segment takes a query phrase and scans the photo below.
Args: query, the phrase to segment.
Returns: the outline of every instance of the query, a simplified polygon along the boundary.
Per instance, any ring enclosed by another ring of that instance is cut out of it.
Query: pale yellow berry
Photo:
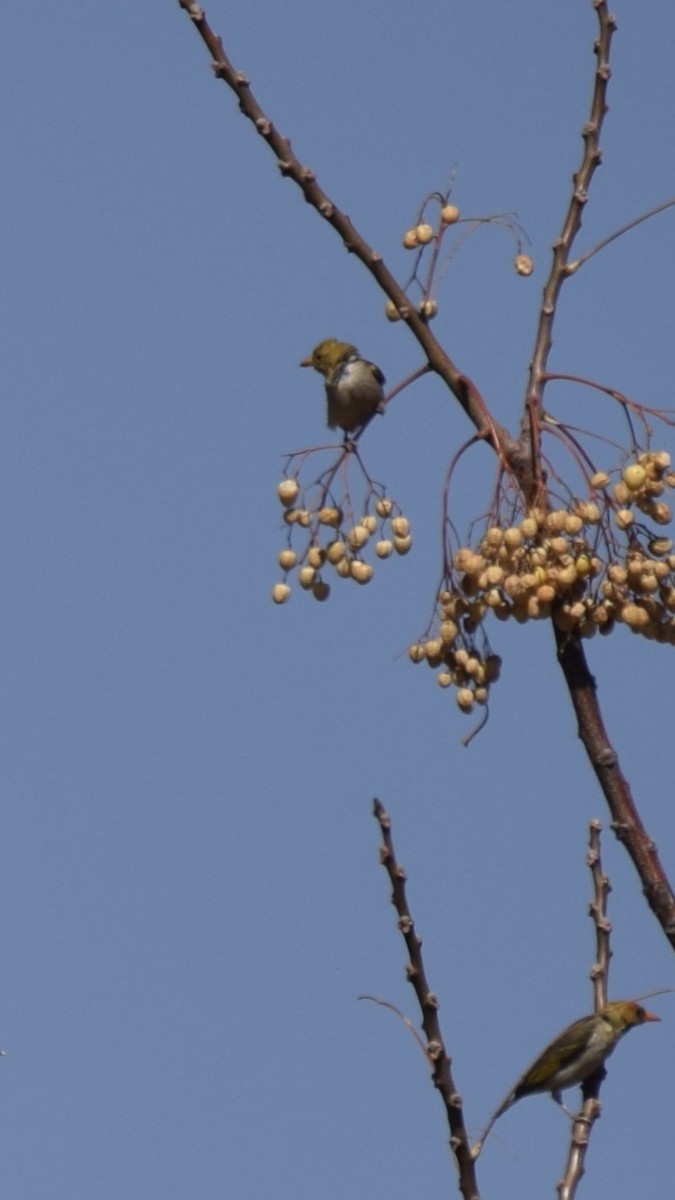
[[[538,576],[532,572],[524,572],[520,577],[521,588],[527,591],[530,591],[538,586],[539,582]]]
[[[335,540],[326,547],[326,558],[332,565],[336,565],[345,558],[347,552],[346,547],[344,542],[340,540]]]
[[[468,688],[459,688],[456,694],[456,700],[458,705],[463,712],[468,712],[473,708],[474,702],[474,694],[472,690]]]
[[[651,572],[647,572],[640,577],[638,590],[644,593],[652,593],[657,591],[659,587],[659,582],[655,573]]]
[[[287,601],[291,593],[290,587],[284,583],[277,583],[272,590],[272,598],[275,604],[281,605]]]
[[[278,556],[278,562],[280,567],[285,571],[291,570],[296,565],[297,559],[296,553],[292,549],[288,548],[281,551]]]
[[[318,519],[320,524],[326,526],[336,528],[341,524],[342,518],[342,513],[339,508],[332,506],[324,506],[319,510]]]
[[[567,516],[567,511],[562,509],[557,509],[549,512],[546,517],[545,522],[545,527],[548,532],[553,533],[561,533],[565,528],[565,524]]]
[[[507,595],[513,599],[515,599],[523,593],[524,589],[523,585],[519,576],[515,574],[512,574],[505,577],[502,586]]]
[[[284,522],[288,525],[292,525],[298,522],[299,515],[301,510],[289,508],[283,513]]]
[[[502,582],[505,574],[503,568],[495,564],[491,564],[484,573],[486,577],[486,583],[487,587],[494,587],[499,586]]]
[[[633,500],[633,497],[631,491],[623,480],[620,480],[615,486],[613,490],[616,501],[621,505],[625,505]]]
[[[458,571],[468,571],[470,564],[476,560],[474,553],[469,547],[460,547],[454,555],[454,565]]]
[[[441,208],[440,216],[443,223],[448,225],[458,222],[460,214],[459,210],[455,205],[447,204]]]
[[[525,538],[534,538],[538,531],[538,523],[534,517],[528,516],[521,521],[520,525],[520,529]]]
[[[312,567],[316,569],[320,568],[323,564],[326,558],[326,550],[316,545],[312,545],[307,552],[307,563]]]
[[[665,490],[664,484],[660,481],[647,478],[644,487],[644,494],[649,497],[661,496]]]
[[[486,704],[488,697],[488,691],[486,687],[481,685],[475,688],[474,695],[475,702],[481,705]]]
[[[591,485],[594,489],[601,490],[607,487],[610,481],[610,477],[605,471],[599,471],[592,476],[590,481]]]
[[[635,604],[625,604],[618,614],[621,620],[632,629],[643,629],[649,622],[649,616],[646,610],[642,606]]]
[[[665,451],[657,451],[652,454],[652,461],[660,471],[665,471],[670,466],[671,460],[671,455]]]
[[[417,241],[420,245],[428,244],[434,238],[434,231],[432,226],[427,223],[420,223],[415,229]]]
[[[500,547],[503,543],[504,539],[504,531],[498,526],[492,526],[486,531],[485,540],[488,546],[496,548]]]
[[[292,479],[285,479],[280,482],[277,489],[278,496],[283,506],[288,508],[295,500],[299,493],[299,486],[296,480]]]
[[[388,498],[382,497],[378,499],[376,506],[376,511],[379,516],[383,518],[389,517],[393,509],[393,502]]]
[[[433,667],[437,666],[440,662],[442,657],[443,649],[440,639],[436,638],[428,640],[425,646],[426,659],[429,665]]]
[[[565,590],[573,586],[576,582],[578,577],[575,561],[571,561],[550,572],[559,588]]]
[[[437,315],[438,309],[438,302],[432,298],[425,298],[418,306],[418,311],[422,317],[428,320],[432,319]]]
[[[410,521],[407,520],[407,517],[393,517],[392,524],[392,533],[398,538],[407,538],[408,533],[410,533]]]
[[[524,539],[521,530],[515,527],[511,527],[504,531],[504,542],[508,549],[512,551],[521,547]]]
[[[664,525],[670,523],[672,515],[669,506],[665,503],[656,503],[650,510],[650,515],[657,524]]]
[[[627,529],[634,521],[634,515],[629,509],[621,508],[615,514],[615,522],[620,529]]]
[[[358,549],[362,547],[368,542],[370,534],[367,528],[362,524],[357,524],[348,532],[348,540],[352,549]]]
[[[657,556],[663,556],[669,554],[673,546],[672,540],[668,538],[655,538],[650,540],[648,546],[651,553]]]
[[[390,322],[396,322],[400,320],[401,316],[397,307],[391,300],[388,300],[385,305],[385,315]]]
[[[643,487],[646,479],[646,473],[644,467],[637,463],[626,466],[622,473],[622,479],[631,492],[637,492]]]
[[[345,555],[342,559],[335,564],[335,572],[342,578],[351,578],[351,572],[352,560]]]
[[[409,249],[413,249],[418,248],[419,244],[418,242],[416,229],[412,228],[405,232],[402,241],[404,248]]]
[[[358,584],[367,584],[373,576],[373,567],[368,563],[363,562],[359,560],[353,560],[351,564],[351,576]]]
[[[568,534],[573,536],[579,533],[583,527],[583,521],[580,516],[573,513],[568,513],[565,522],[565,532]]]
[[[298,582],[303,589],[308,590],[313,586],[316,576],[316,572],[313,567],[306,565],[299,569],[298,574]]]
[[[487,607],[493,610],[500,608],[504,603],[500,590],[497,588],[491,588],[484,593],[484,600]]]
[[[393,542],[394,548],[397,554],[402,555],[406,555],[410,550],[412,543],[412,536],[407,536],[405,537],[394,537]]]
[[[391,540],[385,539],[381,539],[376,542],[375,547],[375,554],[381,559],[386,559],[393,553],[393,544]]]
[[[626,569],[628,579],[633,585],[638,581],[644,570],[644,557],[640,554],[635,554],[628,560]]]
[[[534,267],[532,259],[527,254],[518,254],[514,260],[514,267],[517,274],[526,277],[532,275]]]
[[[418,663],[422,661],[426,658],[426,647],[418,643],[413,643],[408,649],[408,656],[413,663]]]
[[[592,618],[596,625],[600,626],[604,626],[612,619],[610,610],[607,604],[602,603],[596,606],[593,611]]]
[[[311,515],[310,510],[304,509],[297,510],[297,523],[302,527],[308,528],[311,523]]]
[[[437,682],[442,688],[446,688],[452,685],[452,675],[447,672],[442,672],[437,675]]]
[[[330,585],[326,582],[322,580],[317,580],[312,589],[313,597],[320,602],[327,600],[330,594]]]
[[[532,619],[541,619],[550,615],[550,605],[540,602],[538,595],[530,595],[527,599],[527,603],[526,607],[528,616]]]
[[[614,563],[608,567],[608,577],[615,585],[623,585],[627,580],[628,576],[627,569],[620,564]]]
[[[367,514],[362,517],[360,524],[372,535],[378,527],[378,519],[372,514]]]
[[[454,621],[448,619],[441,622],[439,629],[440,639],[444,645],[450,645],[455,639],[458,632],[458,628]]]
[[[576,509],[577,514],[584,524],[589,525],[597,524],[601,518],[600,509],[596,503],[588,501],[582,501],[577,504]]]

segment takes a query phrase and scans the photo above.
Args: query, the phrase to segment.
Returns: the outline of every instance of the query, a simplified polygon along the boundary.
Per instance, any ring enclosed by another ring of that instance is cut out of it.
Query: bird
[[[382,411],[384,396],[383,387],[385,376],[377,365],[361,357],[354,345],[334,339],[325,339],[318,344],[309,356],[301,361],[300,366],[312,367],[325,377],[325,385],[327,400],[327,424],[330,429],[340,428],[347,434],[368,422],[378,411]]]
[[[582,1017],[570,1025],[545,1048],[521,1077],[494,1113],[472,1152],[474,1158],[478,1157],[486,1138],[497,1119],[521,1098],[533,1094],[550,1092],[554,1101],[564,1107],[560,1093],[565,1089],[584,1082],[603,1066],[621,1038],[632,1028],[647,1022],[660,1021],[660,1017],[647,1011],[635,1001],[609,1001],[597,1013]]]

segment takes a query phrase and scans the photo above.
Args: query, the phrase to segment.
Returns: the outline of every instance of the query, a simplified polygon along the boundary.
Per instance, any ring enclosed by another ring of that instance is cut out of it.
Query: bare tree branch
[[[671,945],[675,948],[675,897],[666,873],[660,861],[655,843],[645,829],[633,799],[628,782],[620,769],[618,756],[607,735],[598,701],[596,683],[588,667],[581,639],[573,634],[565,633],[554,626],[558,657],[578,721],[578,733],[607,802],[612,818],[612,827],[619,841],[623,843],[639,875],[645,896]]]
[[[581,226],[583,210],[587,201],[592,177],[601,161],[599,142],[603,121],[607,111],[606,94],[610,74],[609,59],[611,40],[616,24],[608,9],[606,0],[593,0],[599,23],[599,35],[594,47],[597,62],[595,80],[588,121],[582,131],[584,146],[582,161],[573,178],[573,188],[568,208],[560,234],[553,246],[553,260],[549,276],[544,288],[528,386],[528,410],[524,417],[524,423],[534,413],[538,419],[534,428],[530,427],[534,454],[536,445],[536,431],[543,414],[542,399],[548,358],[552,345],[554,324],[561,287],[569,272],[569,261],[574,240]]]
[[[374,799],[374,814],[380,826],[383,841],[380,851],[381,861],[389,876],[392,887],[391,901],[398,914],[398,926],[404,938],[409,956],[406,975],[415,992],[422,1016],[422,1026],[426,1039],[426,1054],[432,1066],[432,1078],[443,1102],[450,1131],[450,1148],[459,1173],[459,1188],[464,1200],[479,1200],[479,1195],[475,1167],[464,1122],[461,1096],[457,1092],[451,1072],[451,1059],[445,1047],[438,1015],[439,1004],[427,981],[422,954],[422,942],[415,930],[415,925],[408,906],[405,889],[406,874],[396,859],[391,832],[391,821],[381,801]]]

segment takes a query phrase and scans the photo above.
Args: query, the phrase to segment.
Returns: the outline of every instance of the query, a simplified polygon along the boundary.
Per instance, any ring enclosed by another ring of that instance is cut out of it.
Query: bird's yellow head
[[[319,343],[308,357],[301,361],[300,365],[304,367],[312,367],[325,376],[342,361],[358,353],[353,345],[333,339],[326,339]]]
[[[646,1022],[660,1022],[660,1017],[647,1011],[637,1001],[613,1001],[606,1004],[602,1010],[600,1015],[606,1019],[617,1033],[622,1033],[632,1027],[640,1025]]]

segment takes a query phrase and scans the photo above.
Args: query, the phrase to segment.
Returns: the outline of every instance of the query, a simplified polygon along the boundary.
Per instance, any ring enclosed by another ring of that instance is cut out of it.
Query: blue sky
[[[492,640],[505,661],[486,730],[463,750],[468,724],[425,667],[412,668],[402,651],[426,626],[439,573],[439,494],[447,461],[471,432],[453,399],[432,379],[401,396],[364,438],[364,455],[413,523],[412,554],[381,565],[368,588],[336,587],[324,606],[299,593],[281,610],[269,602],[284,534],[275,493],[285,451],[325,441],[322,381],[296,364],[325,335],[353,340],[395,383],[422,362],[408,330],[386,322],[376,286],[287,182],[210,70],[203,46],[176,3],[42,4],[7,7],[2,50],[4,160],[2,529],[3,986],[0,1027],[4,1187],[8,1200],[138,1200],[408,1197],[421,1181],[429,1197],[454,1189],[442,1113],[415,1041],[386,1011],[356,1001],[362,991],[382,995],[416,1018],[370,808],[375,793],[388,807],[469,1125],[475,1133],[542,1044],[591,1005],[586,824],[606,811],[581,752],[547,626],[497,626]],[[280,130],[401,279],[410,267],[399,240],[423,197],[457,171],[454,199],[465,214],[517,211],[538,269],[529,281],[512,273],[513,245],[496,229],[470,240],[448,271],[435,331],[504,424],[516,429],[541,289],[579,155],[593,63],[594,17],[590,3],[371,3],[212,4],[206,14]],[[551,367],[599,379],[650,405],[673,406],[672,263],[675,217],[666,212],[595,258],[564,291]],[[673,193],[674,11],[670,2],[618,3],[609,114],[579,250]],[[664,1022],[630,1034],[612,1061],[582,1189],[589,1196],[656,1194],[673,1174],[673,998],[652,1001]],[[618,633],[588,647],[609,727],[649,828],[673,877],[672,651]],[[544,1098],[525,1101],[502,1119],[479,1162],[482,1194],[507,1199],[554,1189],[566,1152],[566,1119]],[[612,995],[624,997],[675,982],[670,949],[646,908],[630,863],[606,828],[603,860],[612,880]],[[605,399],[560,388],[547,397],[557,413],[607,432],[614,418]],[[484,510],[493,465],[479,449],[462,476],[461,520]],[[658,441],[674,452],[672,429]]]

